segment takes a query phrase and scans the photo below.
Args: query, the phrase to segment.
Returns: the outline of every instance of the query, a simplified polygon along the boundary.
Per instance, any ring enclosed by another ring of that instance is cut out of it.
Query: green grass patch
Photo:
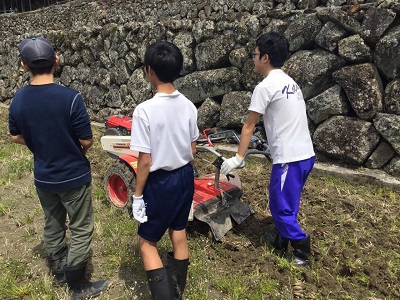
[[[25,174],[33,172],[33,157],[31,153],[25,146],[14,144],[2,144],[0,148],[0,162],[2,169],[0,172],[0,184],[9,186],[15,180],[22,178]]]
[[[11,213],[12,209],[12,207],[8,204],[0,202],[0,216],[1,216]]]
[[[48,277],[33,280],[29,279],[35,276],[32,274],[31,265],[26,261],[17,260],[13,258],[8,258],[0,264],[0,299],[54,299],[54,289],[51,284],[49,277]]]
[[[236,276],[230,275],[226,275],[228,276],[222,276],[215,279],[214,284],[217,289],[222,291],[224,293],[230,295],[233,300],[245,299],[248,294],[249,290],[248,286],[243,282],[243,278],[239,278]]]

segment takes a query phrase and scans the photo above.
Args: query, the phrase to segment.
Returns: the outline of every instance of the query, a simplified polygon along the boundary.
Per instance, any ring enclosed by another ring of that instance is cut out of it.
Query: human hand
[[[145,203],[143,199],[143,195],[138,197],[133,196],[132,210],[133,216],[135,219],[141,223],[147,222],[148,218],[146,215],[146,210]]]
[[[239,168],[243,168],[245,166],[245,162],[243,156],[242,158],[239,154],[235,154],[237,155],[233,157],[224,161],[221,167],[221,173],[226,175],[230,173],[233,169]]]

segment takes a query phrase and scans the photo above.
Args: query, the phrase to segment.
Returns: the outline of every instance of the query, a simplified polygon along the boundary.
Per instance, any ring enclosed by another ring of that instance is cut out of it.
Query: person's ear
[[[154,75],[154,71],[149,65],[147,68],[147,73],[149,73],[149,75],[153,76]]]
[[[264,54],[262,58],[263,62],[265,62],[265,63],[269,61],[269,57],[268,54]]]
[[[21,63],[20,61],[22,67],[26,70],[25,71],[29,72],[30,70],[30,69],[21,59]]]
[[[58,55],[56,55],[55,60],[55,66],[56,68],[59,64],[59,60],[60,60]]]

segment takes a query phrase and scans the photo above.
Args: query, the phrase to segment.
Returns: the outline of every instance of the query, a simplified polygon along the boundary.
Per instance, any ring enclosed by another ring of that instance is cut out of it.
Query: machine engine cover
[[[107,129],[108,128],[123,128],[130,132],[132,127],[132,117],[130,117],[122,115],[116,115],[108,118],[105,125]]]

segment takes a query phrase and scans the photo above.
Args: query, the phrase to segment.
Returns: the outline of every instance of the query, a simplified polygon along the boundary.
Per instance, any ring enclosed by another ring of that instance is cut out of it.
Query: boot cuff
[[[76,265],[68,266],[68,265],[64,267],[64,270],[67,271],[74,271],[82,269],[82,268],[86,268],[87,262],[88,261],[85,261]]]

